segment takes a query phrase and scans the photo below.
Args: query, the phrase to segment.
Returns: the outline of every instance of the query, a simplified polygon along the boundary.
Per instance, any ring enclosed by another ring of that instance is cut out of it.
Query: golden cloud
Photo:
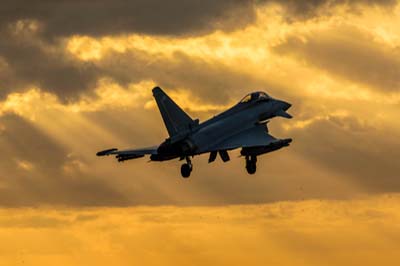
[[[42,265],[53,264],[56,260],[58,265],[85,265],[89,264],[106,265],[113,263],[120,265],[144,264],[149,265],[177,265],[181,264],[202,265],[241,265],[245,264],[258,265],[272,264],[287,265],[375,265],[380,264],[397,265],[400,261],[397,255],[400,232],[400,213],[397,207],[400,202],[400,196],[396,194],[377,196],[341,201],[327,201],[315,200],[256,205],[242,205],[219,207],[167,207],[103,208],[81,209],[0,209],[0,224],[0,249],[2,261],[5,265]]]
[[[84,205],[97,203],[106,205],[151,204],[213,204],[266,202],[284,199],[342,197],[361,191],[385,192],[398,190],[397,173],[398,136],[400,132],[399,115],[400,94],[395,85],[398,81],[399,14],[399,5],[393,5],[390,11],[367,1],[358,1],[356,6],[347,1],[315,1],[311,4],[289,1],[297,10],[268,0],[256,6],[255,20],[229,31],[216,25],[200,34],[151,34],[145,30],[116,32],[98,28],[94,33],[88,27],[76,31],[66,28],[57,36],[54,24],[48,25],[46,20],[18,20],[0,34],[6,42],[0,44],[0,84],[3,93],[0,102],[0,146],[3,150],[0,168],[3,177],[0,195],[6,204],[39,205],[45,203]],[[275,97],[294,103],[290,111],[296,118],[291,121],[276,119],[269,124],[271,134],[277,137],[291,137],[295,140],[290,148],[261,158],[259,177],[243,181],[245,173],[241,159],[229,164],[208,164],[205,156],[196,159],[196,176],[190,184],[170,181],[179,175],[179,163],[149,164],[140,160],[117,166],[114,161],[103,161],[94,156],[98,150],[109,147],[128,148],[159,144],[167,136],[151,94],[151,89],[157,85],[162,87],[194,118],[205,119],[229,107],[250,91],[263,90]],[[308,191],[299,192],[306,182]],[[392,86],[389,91],[381,81]],[[52,40],[45,32],[55,34]],[[21,190],[26,197],[18,199]],[[7,178],[18,174],[18,178]]]
[[[8,113],[13,113],[35,121],[37,116],[44,115],[49,112],[56,111],[67,113],[80,113],[119,109],[146,108],[157,108],[152,97],[151,89],[157,85],[151,81],[143,81],[137,84],[130,84],[125,88],[109,79],[101,79],[92,95],[83,95],[76,101],[67,104],[60,102],[58,98],[52,93],[44,92],[37,88],[33,88],[21,93],[10,93],[7,97],[0,105],[0,115],[4,115]],[[219,111],[229,107],[229,105],[216,105],[204,103],[199,99],[192,95],[186,90],[182,90],[171,91],[170,96],[183,108],[195,112],[208,112]]]

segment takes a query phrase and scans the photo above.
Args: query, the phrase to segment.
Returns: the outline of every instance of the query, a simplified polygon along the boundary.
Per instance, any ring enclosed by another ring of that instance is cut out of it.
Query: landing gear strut
[[[186,157],[186,159],[187,163],[183,164],[181,167],[181,174],[183,178],[188,178],[190,175],[192,171],[193,167],[191,161],[189,157]]]
[[[256,173],[257,166],[256,165],[257,161],[257,157],[255,156],[248,156],[250,155],[246,156],[246,169],[248,173],[248,174],[252,175]]]

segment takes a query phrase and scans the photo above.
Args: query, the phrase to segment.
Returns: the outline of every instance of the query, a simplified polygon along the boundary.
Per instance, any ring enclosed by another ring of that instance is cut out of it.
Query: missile
[[[121,154],[123,155],[117,155],[116,157],[118,160],[118,162],[122,162],[128,160],[144,157],[144,155],[134,154],[129,155],[125,155]]]

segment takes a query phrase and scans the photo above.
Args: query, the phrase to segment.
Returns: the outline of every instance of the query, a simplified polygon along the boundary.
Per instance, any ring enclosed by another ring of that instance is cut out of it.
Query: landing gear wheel
[[[187,178],[189,177],[191,173],[193,168],[192,165],[191,161],[189,157],[186,157],[186,159],[187,163],[183,164],[181,167],[181,174],[183,178]]]
[[[256,164],[257,162],[257,158],[256,156],[252,156],[250,157],[246,157],[246,169],[248,173],[248,174],[252,175],[256,173],[257,168]]]
[[[191,165],[190,165],[186,163],[182,165],[181,168],[181,174],[183,178],[188,178],[190,176],[192,169]]]
[[[246,164],[246,169],[248,173],[248,174],[252,175],[256,173],[256,168],[257,168],[255,163],[251,163],[247,165]]]

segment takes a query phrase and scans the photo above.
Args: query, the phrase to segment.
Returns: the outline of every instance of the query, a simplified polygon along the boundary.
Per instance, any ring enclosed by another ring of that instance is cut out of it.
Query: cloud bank
[[[72,1],[53,3],[45,1],[26,3],[8,1],[1,7],[0,32],[0,145],[2,151],[0,163],[0,205],[16,207],[50,205],[80,206],[181,205],[214,205],[263,203],[286,200],[348,198],[359,194],[398,192],[400,187],[397,177],[400,126],[396,123],[399,113],[400,94],[399,89],[399,4],[395,1],[193,1],[174,1],[168,5],[157,1],[145,2],[106,1],[80,3]],[[139,160],[120,165],[111,160],[100,160],[94,156],[97,151],[109,147],[137,147],[159,144],[167,135],[151,95],[151,88],[156,85],[163,87],[190,114],[203,120],[234,104],[249,91],[264,90],[273,96],[294,103],[291,111],[296,118],[290,121],[275,120],[269,124],[271,133],[278,137],[292,137],[295,141],[290,148],[260,158],[260,172],[252,179],[245,174],[244,162],[233,153],[230,164],[208,164],[206,156],[195,158],[196,171],[188,183],[179,179],[179,165],[176,161],[159,164]]]

